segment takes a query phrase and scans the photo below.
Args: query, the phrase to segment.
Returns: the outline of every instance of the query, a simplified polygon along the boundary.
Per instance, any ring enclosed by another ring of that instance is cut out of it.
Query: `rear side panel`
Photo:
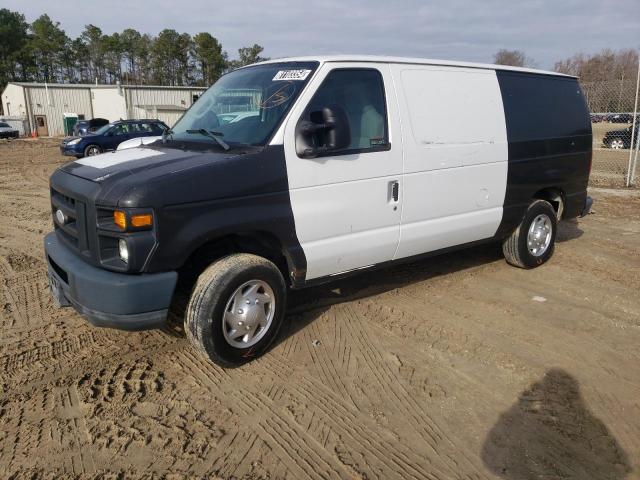
[[[588,109],[577,80],[573,78],[496,70],[501,92],[505,114],[508,144],[508,174],[502,222],[495,236],[504,237],[517,227],[534,195],[544,188],[558,188],[563,192],[565,203],[564,219],[578,216],[584,205],[590,168],[592,145],[592,135]]]
[[[404,155],[404,182],[402,220],[400,244],[395,258],[408,257],[457,245],[492,237],[501,223],[508,164],[507,138],[501,94],[494,70],[475,69],[422,65],[400,65],[391,66],[398,93]]]

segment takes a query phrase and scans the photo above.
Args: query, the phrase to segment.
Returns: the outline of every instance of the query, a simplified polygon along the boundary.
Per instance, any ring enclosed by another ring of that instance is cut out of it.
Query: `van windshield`
[[[230,147],[239,146],[260,146],[265,145],[317,67],[318,62],[283,62],[249,67],[236,70],[223,76],[197,100],[172,129],[168,139],[173,140],[201,142],[221,145],[212,137],[217,137]]]

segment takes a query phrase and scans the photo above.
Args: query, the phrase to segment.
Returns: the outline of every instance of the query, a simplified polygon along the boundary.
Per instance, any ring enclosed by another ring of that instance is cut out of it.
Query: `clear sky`
[[[243,0],[208,1],[204,0],[167,1],[103,0],[0,0],[0,7],[22,12],[30,22],[45,12],[71,36],[77,36],[86,24],[93,23],[109,34],[130,27],[144,33],[156,34],[165,27],[192,34],[205,30],[217,37],[232,59],[239,47],[258,43],[265,47],[264,56],[277,57],[300,55],[350,53],[410,56],[484,62],[491,62],[494,53],[501,48],[522,50],[542,68],[551,68],[554,62],[578,52],[594,53],[604,48],[640,48],[640,0],[531,0],[527,1],[483,0],[342,0],[330,0],[319,2],[280,0],[247,1]]]

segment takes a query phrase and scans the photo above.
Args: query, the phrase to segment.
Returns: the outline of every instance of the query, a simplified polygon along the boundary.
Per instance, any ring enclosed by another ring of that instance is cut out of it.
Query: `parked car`
[[[599,123],[605,121],[606,115],[598,114],[591,114],[591,122],[594,123]]]
[[[109,123],[108,119],[98,118],[88,120],[79,120],[74,126],[73,132],[73,136],[84,136],[90,133],[93,133],[101,127]]]
[[[19,130],[16,129],[12,127],[7,123],[2,121],[0,121],[0,138],[18,138],[19,136]]]
[[[614,123],[631,123],[633,120],[633,115],[631,114],[624,113],[621,113],[617,114],[611,114],[609,117],[609,122]]]
[[[191,292],[184,317],[185,334],[198,351],[223,366],[239,365],[265,352],[277,336],[286,312],[288,288],[302,288],[365,271],[484,242],[501,242],[507,263],[526,269],[541,266],[553,256],[558,221],[588,214],[593,202],[587,195],[592,152],[591,126],[585,100],[575,77],[508,67],[400,58],[343,56],[269,61],[237,69],[220,77],[165,135],[164,141],[72,162],[58,168],[50,178],[54,230],[44,238],[51,294],[59,305],[72,306],[94,325],[131,330],[163,326],[180,277],[180,292]],[[239,91],[251,91],[257,114],[222,125],[216,111],[224,99]],[[464,116],[468,129],[441,119],[453,112]]]
[[[81,137],[70,137],[63,139],[60,145],[60,150],[63,155],[81,158],[87,156],[97,155],[106,151],[115,150],[120,143],[133,138],[149,136],[156,136],[161,135],[164,130],[168,129],[167,125],[156,119],[144,119],[142,120],[124,120],[111,123],[105,125],[94,132]]]
[[[630,149],[633,136],[635,137],[636,146],[640,141],[638,138],[638,131],[640,131],[638,124],[636,124],[636,135],[633,135],[633,125],[630,126],[624,129],[608,131],[603,138],[603,146],[607,148],[616,149]]]

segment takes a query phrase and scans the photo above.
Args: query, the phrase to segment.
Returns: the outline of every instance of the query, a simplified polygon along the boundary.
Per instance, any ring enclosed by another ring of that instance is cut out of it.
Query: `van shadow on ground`
[[[571,240],[576,239],[582,236],[584,232],[580,227],[577,219],[570,219],[559,223],[556,237],[556,241],[560,243]]]
[[[332,306],[382,294],[386,292],[445,275],[501,260],[503,257],[500,244],[490,243],[423,259],[355,274],[352,276],[314,287],[289,292],[288,315],[281,333],[272,348],[276,346],[317,319]]]
[[[488,434],[482,450],[482,459],[490,471],[505,480],[553,479],[600,480],[622,480],[632,471],[627,455],[603,423],[590,412],[581,395],[578,382],[566,372],[560,369],[552,369],[547,372],[542,379],[523,392],[515,405],[501,415],[498,421]]]
[[[290,292],[288,306],[289,315],[274,347],[308,325],[320,316],[333,305],[356,300],[381,294],[391,290],[463,270],[498,261],[504,261],[501,245],[498,241],[427,258],[400,265],[362,273],[324,285]],[[564,242],[578,238],[584,234],[576,219],[558,223],[557,242]]]

